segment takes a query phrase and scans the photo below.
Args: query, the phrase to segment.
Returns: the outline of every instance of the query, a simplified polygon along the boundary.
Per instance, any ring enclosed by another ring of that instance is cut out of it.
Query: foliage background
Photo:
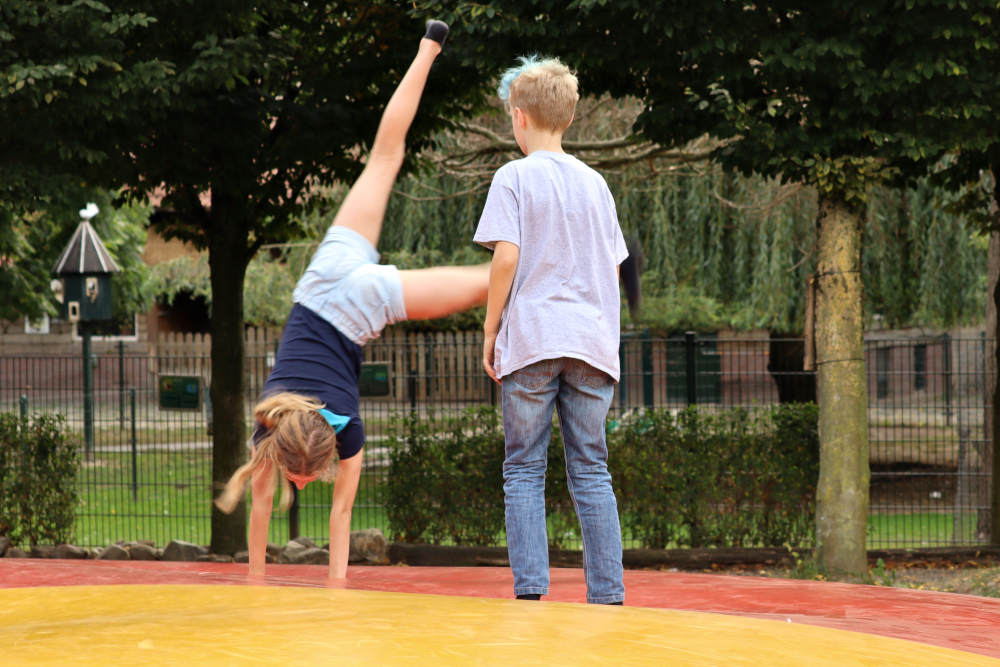
[[[708,163],[701,168],[645,179],[640,168],[606,175],[616,196],[622,228],[638,235],[644,252],[643,321],[634,324],[623,308],[623,323],[667,333],[679,330],[764,329],[791,334],[802,333],[806,282],[814,267],[814,222],[817,214],[815,190],[757,177],[734,176]],[[938,329],[980,324],[985,313],[987,238],[961,215],[947,211],[944,193],[923,181],[917,187],[904,190],[887,188],[873,190],[864,220],[865,309],[868,328],[924,327]],[[383,261],[409,269],[442,264],[472,264],[489,260],[489,253],[470,242],[485,196],[481,193],[445,194],[462,190],[463,183],[452,176],[423,173],[402,179],[389,206],[381,246]],[[250,262],[245,287],[247,323],[281,326],[291,305],[291,293],[339,200],[342,190],[329,190],[327,204],[303,223],[310,236],[265,248]],[[205,259],[181,258],[152,268],[155,292],[168,303],[180,291],[210,300],[208,267]],[[430,323],[410,322],[403,327],[426,329],[476,329],[482,324],[478,309]]]

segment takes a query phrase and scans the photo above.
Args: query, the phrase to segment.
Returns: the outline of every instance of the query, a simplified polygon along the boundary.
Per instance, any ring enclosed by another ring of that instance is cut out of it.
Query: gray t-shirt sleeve
[[[493,250],[498,241],[509,242],[520,247],[521,243],[521,235],[518,203],[516,193],[516,171],[505,166],[496,172],[492,181],[473,241]]]

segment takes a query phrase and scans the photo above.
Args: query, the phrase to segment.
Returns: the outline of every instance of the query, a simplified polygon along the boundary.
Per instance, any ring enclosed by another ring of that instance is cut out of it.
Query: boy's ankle
[[[516,599],[521,600],[540,600],[541,594],[520,594],[516,596]]]

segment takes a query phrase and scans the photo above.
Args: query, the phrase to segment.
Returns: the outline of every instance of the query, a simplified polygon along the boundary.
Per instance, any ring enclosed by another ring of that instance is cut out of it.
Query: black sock
[[[449,32],[449,28],[447,24],[442,21],[432,19],[426,22],[426,32],[424,37],[437,42],[443,47]]]
[[[517,599],[522,600],[540,600],[541,594],[521,594],[516,596]]]
[[[607,603],[605,604],[612,605],[616,605],[623,606],[623,602],[622,601],[618,601],[618,602]]]

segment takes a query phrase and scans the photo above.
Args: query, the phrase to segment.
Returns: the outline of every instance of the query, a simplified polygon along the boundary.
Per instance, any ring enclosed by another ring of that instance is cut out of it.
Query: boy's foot
[[[540,600],[540,594],[523,594],[515,596],[519,600]]]
[[[443,49],[444,44],[449,32],[449,28],[447,24],[442,21],[430,19],[426,23],[426,31],[424,37],[439,43]]]

